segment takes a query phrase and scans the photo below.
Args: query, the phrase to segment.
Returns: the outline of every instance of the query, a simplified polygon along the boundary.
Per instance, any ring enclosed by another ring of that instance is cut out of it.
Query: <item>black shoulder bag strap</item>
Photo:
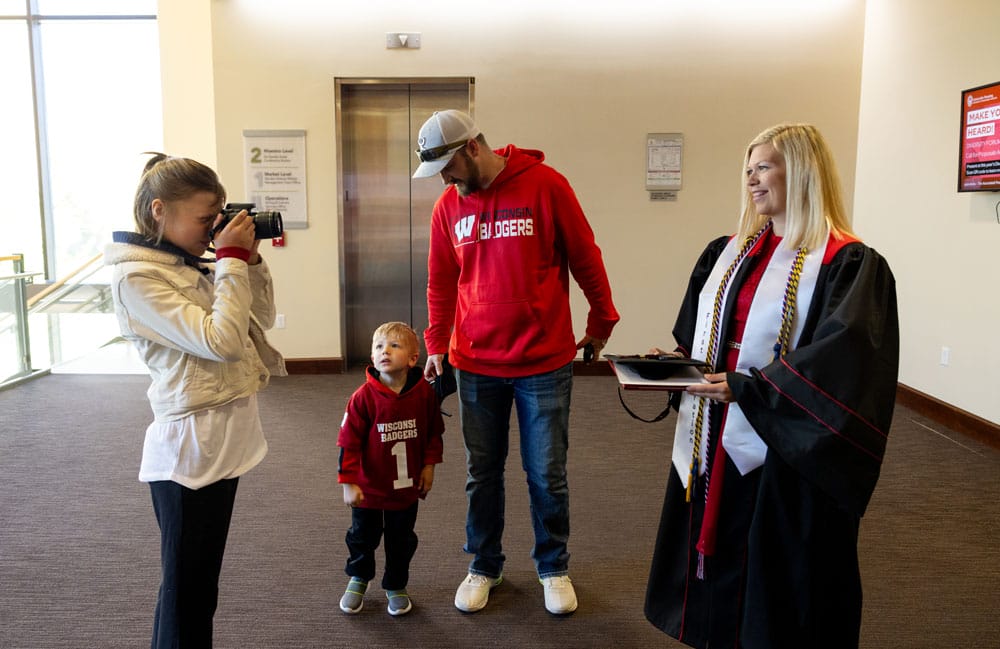
[[[626,404],[623,398],[621,386],[619,384],[618,391],[619,399],[626,412],[634,418],[645,423],[655,423],[660,421],[666,417],[669,413],[671,408],[670,397],[668,397],[666,408],[657,416],[651,419],[646,419],[635,414]]]

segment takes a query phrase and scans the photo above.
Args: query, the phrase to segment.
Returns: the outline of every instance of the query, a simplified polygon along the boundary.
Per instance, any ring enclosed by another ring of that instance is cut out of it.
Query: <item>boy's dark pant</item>
[[[346,535],[346,542],[350,554],[344,571],[350,576],[369,581],[375,577],[375,552],[384,533],[386,562],[382,585],[384,590],[397,590],[405,588],[408,582],[409,565],[418,545],[418,540],[414,530],[418,507],[418,502],[403,510],[381,510],[356,507],[352,509],[352,524]]]
[[[162,578],[157,601],[151,649],[209,649],[212,645],[212,622],[218,599],[218,582],[239,478],[218,481],[195,491],[172,481],[150,482],[154,510],[161,532],[161,556]]]

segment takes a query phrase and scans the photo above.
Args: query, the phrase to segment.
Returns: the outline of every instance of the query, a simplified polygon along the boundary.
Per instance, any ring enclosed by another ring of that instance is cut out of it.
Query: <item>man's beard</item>
[[[481,189],[481,185],[476,178],[472,178],[466,181],[457,181],[453,183],[461,197],[467,197]]]
[[[472,157],[467,154],[463,148],[455,154],[463,157],[470,175],[467,179],[459,180],[453,182],[461,197],[466,197],[482,189],[482,185],[480,181],[479,170]]]

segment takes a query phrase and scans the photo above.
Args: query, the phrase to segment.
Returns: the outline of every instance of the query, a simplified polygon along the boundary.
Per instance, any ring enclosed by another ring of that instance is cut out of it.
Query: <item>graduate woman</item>
[[[648,619],[666,633],[693,647],[741,647],[745,649],[848,649],[859,645],[862,598],[857,552],[859,523],[876,485],[893,411],[898,368],[898,324],[894,280],[886,260],[852,234],[843,205],[838,177],[827,145],[814,126],[778,125],[758,135],[747,147],[743,169],[745,188],[738,234],[711,241],[695,266],[673,332],[679,354],[707,361],[713,367],[708,384],[691,387],[680,397],[671,468],[648,584],[645,612]]]

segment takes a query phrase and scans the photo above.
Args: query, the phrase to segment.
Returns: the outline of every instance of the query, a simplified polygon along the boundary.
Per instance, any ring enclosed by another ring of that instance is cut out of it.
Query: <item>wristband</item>
[[[216,250],[216,260],[233,257],[238,258],[247,263],[251,255],[251,251],[248,249],[236,246],[227,246]]]

